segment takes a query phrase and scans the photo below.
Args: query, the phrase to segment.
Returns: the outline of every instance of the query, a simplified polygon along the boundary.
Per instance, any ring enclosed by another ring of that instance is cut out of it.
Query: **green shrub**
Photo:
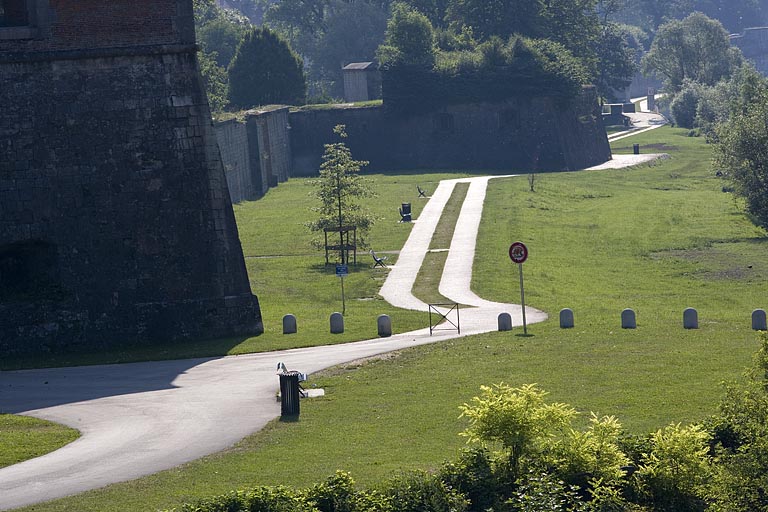
[[[457,461],[444,464],[439,473],[439,478],[449,487],[464,495],[469,501],[468,512],[483,512],[496,507],[498,501],[506,498],[505,494],[510,491],[510,487],[505,487],[494,469],[494,461],[486,449],[477,448],[463,451]]]
[[[579,495],[577,486],[568,486],[562,481],[547,473],[536,474],[530,473],[511,498],[506,502],[507,510],[518,512],[536,512],[565,510],[573,512],[586,512],[587,508]]]
[[[328,478],[324,483],[314,485],[306,493],[306,497],[308,501],[313,503],[320,512],[354,512],[356,509],[356,494],[354,488],[354,482],[350,474],[342,471],[337,471],[333,476]]]
[[[513,97],[525,97],[546,95],[567,100],[577,96],[586,80],[586,72],[581,64],[563,45],[547,40],[530,39],[514,36],[505,42],[497,38],[493,38],[471,51],[439,52],[435,66],[420,65],[401,59],[391,59],[382,64],[382,88],[385,107],[395,110],[422,111],[449,104],[501,101]]]
[[[247,491],[235,491],[204,500],[193,504],[184,504],[177,512],[318,512],[317,508],[308,503],[300,493],[283,486],[275,487],[260,487]]]
[[[744,512],[758,510],[768,510],[768,420],[768,336],[761,334],[761,348],[756,355],[752,369],[747,373],[748,381],[740,385],[729,385],[720,406],[720,414],[713,421],[713,428],[717,465],[710,495],[713,501],[712,511]]]
[[[390,500],[392,510],[398,512],[465,512],[468,508],[468,501],[463,495],[449,487],[436,476],[422,471],[414,471],[398,476],[389,482],[383,492]]]
[[[670,109],[672,117],[677,126],[690,129],[694,127],[700,95],[699,85],[687,82],[683,89],[675,96],[670,105]]]
[[[643,455],[639,469],[635,475],[639,487],[649,504],[653,504],[654,510],[676,512],[704,510],[708,483],[712,475],[711,460],[709,454],[710,435],[699,425],[682,426],[673,424],[651,435],[651,452]]]

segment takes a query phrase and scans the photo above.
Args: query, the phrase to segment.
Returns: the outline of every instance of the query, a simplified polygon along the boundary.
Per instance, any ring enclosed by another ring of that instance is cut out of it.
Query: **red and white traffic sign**
[[[528,250],[526,246],[521,242],[514,242],[509,249],[509,255],[511,260],[515,263],[521,264],[527,260],[528,254]]]

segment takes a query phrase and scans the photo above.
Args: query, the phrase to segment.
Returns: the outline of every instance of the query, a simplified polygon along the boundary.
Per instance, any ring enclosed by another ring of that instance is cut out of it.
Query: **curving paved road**
[[[28,415],[61,423],[82,431],[80,439],[50,454],[0,469],[0,511],[58,498],[164,470],[227,448],[280,415],[275,395],[277,387],[276,362],[311,373],[331,366],[385,352],[457,337],[456,331],[440,331],[439,335],[429,336],[429,328],[391,337],[344,344],[231,357],[69,368],[0,372],[0,412]],[[515,325],[521,325],[521,306],[486,301],[473,293],[470,286],[476,239],[489,176],[442,181],[423,210],[379,294],[395,306],[426,311],[429,307],[410,293],[440,216],[457,182],[471,183],[458,220],[438,291],[452,301],[476,307],[461,309],[461,336],[496,330],[498,313],[509,312]],[[601,167],[617,167],[638,164],[653,155],[624,155]],[[545,313],[526,307],[526,319],[530,323],[546,320]]]
[[[82,438],[50,454],[0,470],[0,509],[9,509],[58,498],[167,469],[228,447],[280,415],[275,395],[277,386],[275,371],[277,361],[309,373],[342,363],[385,352],[457,337],[457,332],[445,331],[429,337],[429,328],[387,338],[335,345],[232,357],[69,368],[0,372],[0,411],[32,416],[58,422],[81,430]],[[495,330],[498,312],[509,311],[519,326],[520,306],[483,301],[469,288],[477,232],[488,179],[484,177],[442,181],[419,218],[380,292],[382,296],[396,306],[427,311],[428,306],[413,296],[411,290],[438,221],[456,182],[469,181],[471,186],[463,205],[440,287],[441,294],[457,302],[478,307],[461,310],[461,336]],[[546,314],[529,308],[526,312],[529,323],[545,320]]]

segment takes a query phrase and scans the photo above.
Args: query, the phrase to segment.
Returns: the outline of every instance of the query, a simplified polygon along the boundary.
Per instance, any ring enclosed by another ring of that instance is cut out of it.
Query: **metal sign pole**
[[[526,312],[525,309],[524,284],[523,275],[523,267],[522,263],[517,264],[519,268],[520,282],[521,299],[522,311],[522,316],[524,332],[524,335],[527,335]]]
[[[523,271],[523,263],[528,259],[528,250],[525,244],[519,241],[512,244],[509,249],[509,255],[511,260],[519,266],[522,313],[523,326],[524,330],[524,335],[527,335],[527,328],[525,306]]]
[[[342,303],[343,307],[342,308],[342,315],[345,315],[345,302],[344,283],[344,278],[345,277],[341,276],[341,285]]]

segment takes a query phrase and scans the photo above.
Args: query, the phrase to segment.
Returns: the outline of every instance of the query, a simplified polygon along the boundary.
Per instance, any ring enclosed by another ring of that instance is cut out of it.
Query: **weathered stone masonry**
[[[413,169],[468,169],[505,170],[521,172],[583,169],[610,160],[611,154],[594,87],[586,87],[581,95],[564,105],[549,97],[511,98],[503,102],[445,106],[437,111],[415,114],[390,112],[383,106],[361,107],[342,106],[329,109],[301,109],[288,113],[287,107],[245,113],[245,121],[218,123],[217,130],[228,175],[231,194],[241,200],[253,199],[266,193],[267,189],[290,176],[313,176],[317,174],[325,144],[334,141],[333,127],[338,124],[346,125],[349,137],[346,141],[356,158],[368,160],[370,170]],[[247,145],[249,169],[243,170],[243,144]],[[237,139],[241,145],[232,144]]]
[[[28,32],[0,32],[0,355],[67,348],[79,345],[102,346],[131,342],[253,334],[262,331],[259,304],[250,289],[218,147],[198,71],[191,0],[136,0],[84,1],[28,0],[31,23]]]

